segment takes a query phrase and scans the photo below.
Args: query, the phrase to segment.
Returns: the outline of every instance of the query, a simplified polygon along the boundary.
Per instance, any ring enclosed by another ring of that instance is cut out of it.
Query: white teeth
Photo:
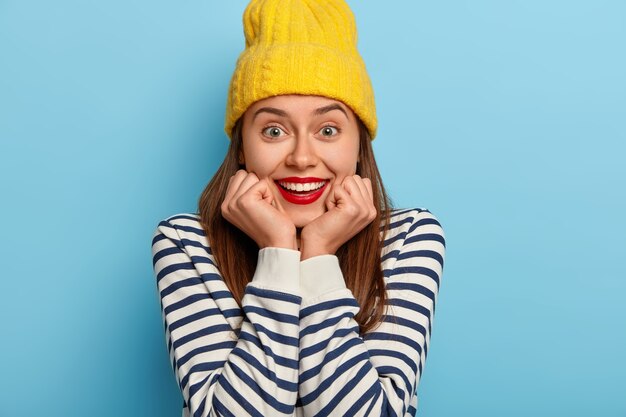
[[[325,183],[325,181],[308,183],[293,183],[280,181],[279,184],[284,188],[293,191],[303,192],[313,191],[318,189],[322,187]]]

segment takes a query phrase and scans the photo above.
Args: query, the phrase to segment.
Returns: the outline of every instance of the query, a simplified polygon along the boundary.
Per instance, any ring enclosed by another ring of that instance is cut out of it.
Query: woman
[[[183,415],[258,416],[414,416],[417,406],[416,388],[424,366],[444,259],[445,243],[443,231],[435,216],[426,209],[391,210],[370,146],[377,129],[372,87],[356,47],[356,30],[353,15],[343,0],[252,0],[243,15],[246,48],[239,59],[230,84],[225,129],[232,141],[224,162],[200,198],[198,213],[177,214],[160,222],[153,240],[153,258],[170,357],[184,399]]]

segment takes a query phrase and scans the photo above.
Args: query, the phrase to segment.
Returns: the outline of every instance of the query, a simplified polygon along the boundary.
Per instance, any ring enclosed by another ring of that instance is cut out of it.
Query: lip
[[[290,203],[302,205],[310,204],[319,199],[324,192],[330,182],[325,179],[314,177],[287,177],[275,181],[278,189],[285,200]],[[295,183],[299,183],[324,182],[324,185],[319,189],[314,192],[307,194],[294,194],[284,189],[279,183],[281,181]]]

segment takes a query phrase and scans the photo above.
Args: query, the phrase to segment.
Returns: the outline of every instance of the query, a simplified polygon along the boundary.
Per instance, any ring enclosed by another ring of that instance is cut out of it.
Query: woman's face
[[[243,162],[247,171],[254,173],[261,179],[269,179],[278,209],[287,214],[297,227],[302,227],[326,212],[325,201],[334,183],[341,183],[345,177],[355,174],[359,151],[359,131],[356,117],[349,107],[339,101],[324,97],[299,95],[282,95],[261,100],[253,104],[244,114],[242,131],[243,143]]]

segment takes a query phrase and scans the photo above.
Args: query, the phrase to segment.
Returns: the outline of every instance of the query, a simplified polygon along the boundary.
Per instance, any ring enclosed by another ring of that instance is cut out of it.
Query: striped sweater
[[[425,208],[393,211],[390,230],[385,236],[382,263],[388,297],[388,303],[382,324],[364,335],[360,335],[354,317],[360,309],[350,290],[346,288],[336,255],[323,255],[300,261],[300,251],[281,248],[260,249],[256,270],[239,307],[220,275],[197,214],[185,213],[172,216],[160,222],[152,240],[153,265],[156,278],[167,345],[172,367],[184,398],[182,416],[413,416],[417,409],[418,399],[416,390],[426,360],[436,302],[444,263],[445,241],[443,230],[436,217]]]

